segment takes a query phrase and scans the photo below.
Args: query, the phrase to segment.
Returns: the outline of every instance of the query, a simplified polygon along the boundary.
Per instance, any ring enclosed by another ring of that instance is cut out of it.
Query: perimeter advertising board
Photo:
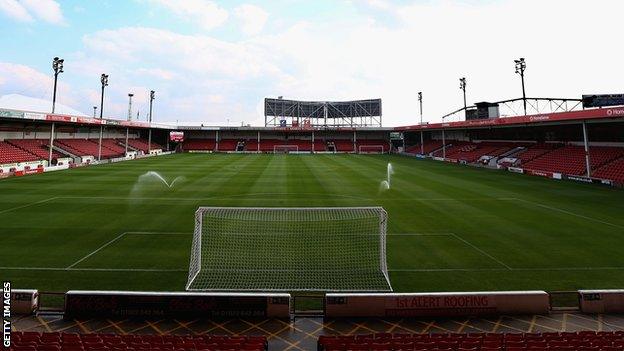
[[[543,314],[549,312],[549,295],[543,291],[512,291],[508,292],[469,292],[447,293],[379,294],[326,294],[326,317],[394,317],[398,318],[413,317],[425,317],[432,316],[439,317],[488,315],[501,314]]]
[[[184,318],[288,318],[290,309],[290,294],[226,293],[188,293],[184,292],[176,293],[134,292],[108,291],[68,291],[65,296],[65,318],[73,318],[150,316]]]

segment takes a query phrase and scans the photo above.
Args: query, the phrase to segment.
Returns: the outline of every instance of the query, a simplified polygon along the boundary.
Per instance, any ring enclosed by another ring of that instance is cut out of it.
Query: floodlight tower
[[[422,92],[418,92],[418,97],[420,109],[420,124],[422,127],[423,121],[423,111],[422,96]],[[421,150],[421,155],[424,155],[424,141],[423,132],[421,128],[420,138]]]
[[[52,67],[54,71],[54,85],[53,90],[52,113],[56,112],[55,111],[56,96],[58,75],[64,72],[63,70],[64,60],[58,57],[54,57]],[[51,126],[51,130],[49,142],[49,149],[48,166],[51,166],[52,164],[53,147],[55,130],[55,123],[53,122]]]
[[[463,92],[464,109],[465,115],[465,119],[467,119],[467,112],[466,93],[466,79],[467,78],[463,77],[459,79],[460,83],[460,88]]]
[[[108,80],[109,76],[105,73],[101,74],[101,95],[100,116],[100,120],[104,119],[103,118],[103,111],[104,93],[105,87],[108,86]],[[101,161],[102,142],[103,132],[103,124],[100,124],[99,144],[98,149],[98,162]]]
[[[152,132],[151,128],[152,118],[152,114],[153,102],[155,98],[155,92],[156,91],[152,90],[150,92],[150,98],[149,117],[149,124],[148,149],[148,154],[151,153],[151,136]]]
[[[108,86],[108,81],[109,75],[103,73],[102,75],[101,73],[101,96],[100,115],[100,119],[104,118],[103,117],[103,109],[104,93],[105,87]]]
[[[516,60],[514,60],[515,64],[515,73],[519,74],[521,76],[522,88],[523,98],[524,112],[525,116],[527,114],[526,101],[525,85],[524,78],[524,72],[526,68],[526,63],[524,58],[520,58]]]
[[[129,99],[128,112],[128,119],[127,117],[128,122],[131,121],[132,117],[132,98],[134,94],[133,93],[129,93],[128,95]],[[125,148],[125,154],[127,157],[128,152],[128,148],[129,130],[129,124],[126,129]]]
[[[54,75],[53,99],[52,104],[52,111],[50,112],[54,113],[55,111],[56,94],[57,90],[57,84],[58,76],[59,74],[64,72],[63,67],[64,69],[64,59],[60,59],[59,57],[54,57],[52,67],[53,67]]]

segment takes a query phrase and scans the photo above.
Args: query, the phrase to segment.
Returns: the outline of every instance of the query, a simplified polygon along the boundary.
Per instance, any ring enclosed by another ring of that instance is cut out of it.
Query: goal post
[[[298,153],[299,151],[298,145],[274,145],[274,153],[289,153],[291,152]]]
[[[196,212],[188,279],[186,287],[187,291],[336,291],[369,292],[392,291],[386,260],[386,239],[387,213],[382,207],[276,208],[200,207]]]
[[[375,153],[379,154],[384,153],[384,146],[382,145],[359,145],[358,148],[358,153]]]

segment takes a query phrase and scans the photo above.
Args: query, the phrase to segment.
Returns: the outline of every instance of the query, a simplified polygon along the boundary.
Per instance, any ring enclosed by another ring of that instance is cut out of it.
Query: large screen
[[[178,131],[171,131],[170,134],[170,141],[175,142],[183,142],[184,140],[184,132]]]

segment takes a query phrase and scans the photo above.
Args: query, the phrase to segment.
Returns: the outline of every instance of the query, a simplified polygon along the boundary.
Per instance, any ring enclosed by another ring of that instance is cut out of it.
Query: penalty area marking
[[[587,216],[570,211],[558,208],[527,200],[519,198],[515,198],[515,200],[521,201],[534,206],[540,207],[551,210],[566,214],[577,217],[603,224],[618,228],[624,229],[624,226],[616,224],[595,218]]]
[[[97,253],[103,249],[109,246],[119,240],[123,237],[127,235],[190,235],[194,233],[178,232],[159,232],[137,231],[128,231],[122,233],[116,237],[85,256],[75,262],[69,266],[64,269],[67,270],[74,269],[75,266]]]
[[[505,270],[512,270],[512,268],[508,265],[503,262],[482,249],[468,241],[464,239],[455,233],[453,232],[441,232],[439,233],[404,233],[392,234],[388,233],[386,236],[447,236],[452,237],[456,239],[485,256],[502,266],[505,267]]]
[[[15,207],[3,210],[0,211],[0,214],[2,214],[16,210],[28,207],[33,206],[51,201],[52,201],[59,198],[60,197],[52,197],[50,198],[31,203]]]

